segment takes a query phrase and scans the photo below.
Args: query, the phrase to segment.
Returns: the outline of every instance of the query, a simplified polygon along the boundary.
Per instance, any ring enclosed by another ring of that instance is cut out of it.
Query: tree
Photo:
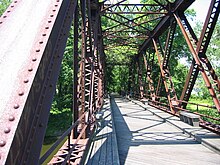
[[[5,11],[11,2],[11,0],[0,0],[0,15],[2,15]]]

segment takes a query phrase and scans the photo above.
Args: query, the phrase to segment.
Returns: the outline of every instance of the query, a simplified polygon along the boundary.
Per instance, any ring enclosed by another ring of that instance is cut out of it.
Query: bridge
[[[220,10],[220,0],[210,0],[208,11],[199,35],[195,31],[187,16],[187,10],[196,0],[155,0],[150,3],[131,4],[125,0],[114,1],[110,0],[46,0],[14,0],[0,18],[0,121],[0,164],[43,164],[47,162],[51,164],[204,164],[220,164],[220,98],[220,81],[207,53],[217,23]],[[66,51],[72,52],[72,58],[72,124],[58,139],[44,155],[40,155],[47,127],[54,96],[56,92],[58,79]],[[187,48],[190,56],[190,65],[179,96],[175,87],[177,83],[173,81],[173,72],[181,72],[172,68],[171,59],[176,58],[182,47]],[[200,86],[206,89],[214,105],[201,105],[189,102],[199,74],[206,84]],[[108,93],[109,77],[115,67],[122,67],[127,69],[126,74],[121,75],[121,84],[120,95],[113,93]],[[183,37],[184,44],[176,42],[178,37]],[[193,111],[188,108],[190,104],[198,107]],[[202,107],[206,108],[205,112],[198,109]],[[124,51],[115,51],[117,47]],[[120,54],[121,59],[117,58]],[[53,157],[48,160],[49,156]]]

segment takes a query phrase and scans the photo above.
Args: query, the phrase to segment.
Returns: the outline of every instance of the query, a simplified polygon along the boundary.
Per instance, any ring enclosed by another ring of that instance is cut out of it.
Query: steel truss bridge
[[[195,33],[186,16],[186,10],[192,5],[195,0],[156,0],[151,4],[130,4],[125,0],[114,2],[110,1],[86,0],[31,0],[27,1],[21,0],[14,0],[0,19],[0,92],[0,164],[41,164],[64,139],[68,137],[61,150],[60,157],[52,159],[51,164],[80,163],[81,150],[85,148],[93,134],[96,120],[95,114],[101,110],[106,92],[106,68],[110,65],[128,66],[129,70],[129,80],[127,84],[128,90],[124,92],[142,100],[148,100],[150,105],[177,116],[182,111],[189,112],[186,108],[199,73],[202,77],[213,101],[215,106],[207,107],[208,111],[218,114],[220,110],[220,81],[206,53],[208,47],[219,16],[220,0],[210,0],[210,4],[205,21],[199,36]],[[73,56],[73,106],[72,110],[73,116],[72,126],[68,129],[44,156],[40,157],[40,155],[57,81],[68,37],[74,38],[72,48]],[[185,41],[192,59],[182,92],[178,99],[169,67],[170,58],[174,58],[173,51],[178,52],[178,45],[175,41],[176,35],[181,35]],[[129,54],[129,62],[108,61],[108,52],[113,51],[116,46],[126,46],[128,50],[125,55],[132,49],[136,54]],[[220,126],[213,121],[219,121],[219,117],[214,117],[204,114],[194,112],[202,117],[199,125],[215,132],[220,133]],[[109,27],[103,26],[103,20],[110,20],[115,23]],[[152,77],[156,74],[160,76],[156,81]],[[212,119],[213,123],[206,121],[207,118]],[[177,34],[177,28],[182,32]],[[165,97],[166,101],[162,101]]]

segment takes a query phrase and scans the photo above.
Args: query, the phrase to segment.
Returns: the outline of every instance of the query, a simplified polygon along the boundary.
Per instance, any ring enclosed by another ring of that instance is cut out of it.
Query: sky
[[[190,7],[190,9],[194,9],[195,10],[197,14],[196,17],[197,22],[198,20],[202,22],[205,20],[205,17],[207,13],[209,5],[211,1],[212,0],[195,0],[195,1]],[[140,3],[140,0],[129,0],[131,4],[132,3]]]
[[[198,20],[202,22],[204,22],[205,18],[207,14],[208,10],[211,0],[196,0],[190,7],[190,9],[194,9],[195,10],[197,14],[196,15],[196,19],[198,22]]]

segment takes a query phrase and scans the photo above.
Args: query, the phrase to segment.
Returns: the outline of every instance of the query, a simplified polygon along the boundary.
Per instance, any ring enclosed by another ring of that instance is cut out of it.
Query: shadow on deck
[[[111,99],[111,109],[109,105],[103,108],[103,119],[99,128],[96,132],[96,136],[94,137],[87,164],[117,164],[118,162],[113,163],[114,160],[119,159],[121,165],[126,164],[201,164],[220,164],[220,157],[216,150],[214,152],[203,145],[204,141],[198,139],[198,133],[210,140],[215,141],[216,146],[219,146],[220,138],[212,133],[199,127],[192,127],[182,122],[176,117],[154,108],[148,105],[145,105],[135,100],[131,101],[119,97]],[[192,132],[197,132],[196,137]],[[114,153],[119,156],[114,157]],[[111,111],[113,112],[111,116]]]

